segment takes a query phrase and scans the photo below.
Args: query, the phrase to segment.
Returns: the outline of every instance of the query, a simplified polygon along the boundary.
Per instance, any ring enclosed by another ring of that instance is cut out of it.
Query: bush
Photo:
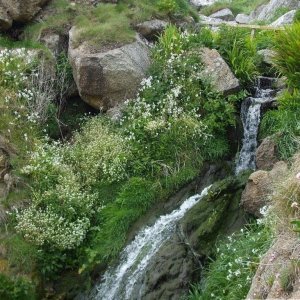
[[[17,277],[12,279],[3,274],[0,274],[0,297],[1,299],[12,300],[21,300],[25,299],[32,300],[36,299],[34,288],[32,284],[26,279],[21,277]]]
[[[293,88],[299,88],[300,80],[300,59],[299,44],[300,26],[300,22],[297,22],[290,26],[291,27],[286,27],[284,31],[280,31],[275,37],[274,49],[276,53],[274,61],[278,69],[284,77],[286,75],[289,85]]]

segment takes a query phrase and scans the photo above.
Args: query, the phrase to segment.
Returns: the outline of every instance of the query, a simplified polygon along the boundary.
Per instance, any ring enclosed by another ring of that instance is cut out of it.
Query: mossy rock
[[[241,195],[246,183],[249,174],[245,174],[238,177],[230,177],[214,184],[210,189],[208,195],[204,198],[190,210],[180,222],[184,233],[187,237],[190,244],[201,256],[209,256],[214,243],[218,235],[229,233],[240,227],[244,222],[245,218],[243,213],[239,206]]]

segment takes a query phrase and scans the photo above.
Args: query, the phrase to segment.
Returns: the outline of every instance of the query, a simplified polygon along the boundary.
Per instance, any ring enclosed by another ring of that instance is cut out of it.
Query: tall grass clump
[[[296,152],[299,147],[300,125],[299,117],[300,111],[300,95],[299,91],[295,90],[293,94],[287,92],[281,96],[278,100],[279,104],[278,110],[271,110],[267,112],[264,116],[262,120],[261,127],[261,137],[265,137],[273,134],[273,138],[277,144],[279,153],[282,159],[288,159]]]
[[[276,53],[274,61],[278,69],[282,75],[287,77],[288,84],[293,88],[299,88],[300,80],[300,54],[299,50],[300,44],[299,38],[300,32],[300,22],[297,22],[292,25],[286,27],[284,31],[279,31],[275,37],[274,49]]]
[[[260,62],[259,57],[257,53],[257,48],[256,39],[252,39],[249,29],[243,29],[239,28],[233,29],[229,27],[223,26],[216,37],[215,45],[223,57],[229,65],[231,69],[236,76],[244,87],[247,87],[249,83],[253,82],[254,78],[259,74],[258,67]]]

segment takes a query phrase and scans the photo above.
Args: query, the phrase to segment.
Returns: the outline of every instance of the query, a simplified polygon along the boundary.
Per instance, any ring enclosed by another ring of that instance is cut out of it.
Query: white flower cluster
[[[127,164],[131,155],[130,149],[128,145],[121,135],[110,131],[108,127],[101,124],[101,119],[95,118],[88,122],[81,134],[77,135],[73,153],[74,164],[83,176],[86,184],[90,185],[100,181],[109,182],[114,182],[122,180],[127,177],[126,168]]]
[[[24,210],[19,214],[18,212],[17,217],[18,224],[16,227],[17,231],[24,235],[26,239],[40,246],[42,246],[46,244],[55,246],[61,249],[73,249],[81,243],[85,237],[90,225],[89,219],[85,217],[76,219],[75,221],[71,222],[67,220],[59,214],[53,211],[49,207],[44,210],[32,207]]]

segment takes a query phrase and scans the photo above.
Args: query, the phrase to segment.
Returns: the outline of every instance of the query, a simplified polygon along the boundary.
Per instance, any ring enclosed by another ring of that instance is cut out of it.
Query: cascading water
[[[261,108],[262,104],[274,101],[274,89],[269,88],[272,84],[272,78],[258,78],[258,81],[254,97],[250,97],[245,99],[242,104],[241,109],[241,117],[243,125],[244,131],[243,144],[241,149],[236,167],[236,174],[237,174],[244,170],[250,169],[255,170],[256,166],[255,163],[257,144],[257,138],[261,117]],[[266,88],[266,82],[268,83]]]
[[[103,277],[103,282],[98,285],[93,291],[88,299],[111,300],[141,299],[141,295],[144,275],[147,267],[151,260],[164,242],[168,240],[176,230],[176,224],[185,214],[189,210],[207,194],[210,187],[207,187],[202,191],[200,195],[195,195],[187,199],[180,207],[169,214],[162,216],[155,222],[153,226],[149,226],[140,231],[135,238],[122,252],[120,262],[118,266],[107,270]]]

